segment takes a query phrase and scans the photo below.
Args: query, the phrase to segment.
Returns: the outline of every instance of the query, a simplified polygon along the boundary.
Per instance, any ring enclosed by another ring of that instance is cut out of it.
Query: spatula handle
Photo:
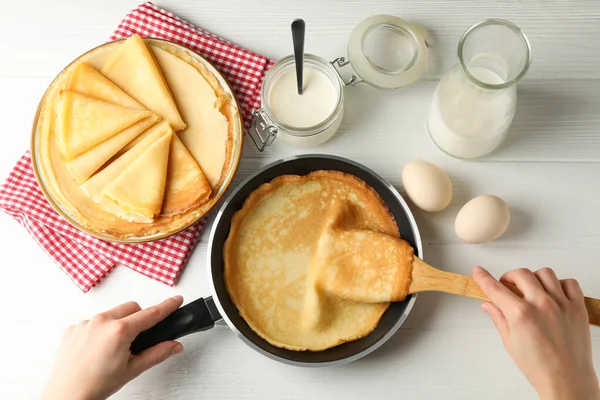
[[[589,317],[590,324],[600,326],[600,299],[585,297],[585,303],[586,307]]]
[[[413,268],[412,279],[409,289],[409,293],[414,293],[424,291],[439,291],[484,301],[491,301],[471,277],[439,270],[429,265],[420,259],[415,257]],[[600,326],[600,299],[585,297],[585,303],[591,325]],[[509,283],[502,283],[520,297],[523,297],[522,293],[513,285]]]
[[[478,285],[470,277],[444,271],[435,268],[429,265],[420,259],[415,257],[413,264],[412,274],[409,289],[409,293],[415,293],[425,291],[438,291],[481,300],[485,301],[489,300]]]

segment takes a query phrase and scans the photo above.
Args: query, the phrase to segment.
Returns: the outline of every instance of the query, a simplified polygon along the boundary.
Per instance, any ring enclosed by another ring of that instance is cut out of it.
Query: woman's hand
[[[524,295],[522,299],[495,279],[482,267],[474,267],[472,276],[493,303],[483,303],[482,307],[491,317],[502,338],[505,347],[517,365],[537,391],[542,400],[600,400],[600,390],[592,359],[590,330],[588,317],[584,302],[584,296],[578,282],[572,279],[558,280],[553,270],[545,268],[534,273],[526,269],[513,270],[503,275],[500,281],[514,284]]]
[[[181,353],[183,348],[180,343],[173,341],[163,342],[133,357],[129,350],[131,343],[139,333],[152,327],[180,307],[183,301],[182,296],[174,296],[155,306],[142,310],[136,302],[128,302],[91,318],[67,329],[63,337],[52,374],[42,396],[44,400],[62,400],[66,399],[77,400],[90,400],[105,399],[146,370],[166,360],[172,355]]]

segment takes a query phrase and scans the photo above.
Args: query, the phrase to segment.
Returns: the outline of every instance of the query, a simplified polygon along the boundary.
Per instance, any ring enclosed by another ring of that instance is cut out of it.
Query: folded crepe
[[[354,226],[352,222],[354,218],[350,208],[350,204],[339,199],[332,199],[327,213],[324,219],[324,225],[311,261],[311,277],[321,290],[342,298],[363,303],[380,303],[404,300],[409,293],[414,257],[413,248],[405,241],[396,236]]]
[[[100,100],[93,97],[70,91],[62,91],[58,100],[58,127],[57,135],[58,147],[63,158],[67,161],[90,149],[139,121],[152,115],[151,111],[127,108]]]
[[[167,176],[167,183],[165,191],[165,196],[162,208],[162,214],[167,216],[178,214],[205,203],[211,195],[212,189],[210,184],[196,161],[175,133],[173,135],[169,157],[169,162]]]
[[[140,36],[133,35],[122,43],[106,62],[100,72],[107,77],[140,103],[157,114],[168,122],[175,131],[183,130],[186,126],[178,110],[172,95],[159,67],[150,51]]]
[[[145,136],[144,140],[109,164],[103,169],[97,173],[80,186],[83,192],[106,211],[119,217],[133,222],[148,223],[154,222],[152,218],[148,218],[143,215],[130,213],[124,209],[121,205],[102,194],[105,188],[130,166],[153,144],[165,136],[170,135],[170,132],[151,127],[148,131],[152,134]]]
[[[170,145],[173,134],[169,133],[162,136],[148,147],[142,154],[102,191],[102,194],[119,205],[127,214],[138,215],[148,219],[152,219],[160,214],[165,190]]]
[[[173,131],[168,122],[164,120],[162,120],[150,129],[147,130],[134,138],[121,149],[118,154],[121,154],[126,152],[137,145],[139,143],[145,140],[147,136],[151,136],[156,134],[156,131],[161,131],[165,133],[169,131]]]
[[[143,109],[144,107],[98,71],[90,65],[83,62],[78,62],[73,68],[68,77],[65,90],[81,93],[107,102],[123,106],[123,107]]]
[[[70,172],[77,184],[80,185],[84,182],[105,164],[111,158],[130,142],[158,121],[159,117],[155,115],[143,119],[85,152],[66,162],[65,165]]]
[[[173,134],[169,157],[169,163],[167,175],[167,181],[161,214],[167,216],[179,214],[206,203],[209,199],[213,189],[198,163],[179,138],[177,134]],[[155,130],[161,130],[165,132],[172,130],[168,122],[162,120],[150,129],[138,136],[125,146],[120,152],[124,152],[134,147],[148,136],[153,135]]]

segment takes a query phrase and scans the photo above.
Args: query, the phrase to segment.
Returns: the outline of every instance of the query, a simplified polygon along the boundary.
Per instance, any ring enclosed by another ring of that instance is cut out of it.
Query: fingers
[[[165,341],[145,350],[138,355],[131,358],[129,364],[129,368],[131,375],[131,379],[135,378],[143,372],[165,361],[174,355],[179,354],[183,351],[183,347],[179,342],[173,341]]]
[[[505,273],[500,279],[500,282],[507,282],[515,285],[524,296],[525,300],[533,300],[536,296],[538,297],[545,294],[545,291],[537,277],[530,270],[522,268]]]
[[[154,306],[145,309],[128,316],[124,319],[130,329],[132,336],[134,337],[141,332],[150,328],[157,324],[180,307],[183,301],[182,296],[174,296]]]
[[[504,315],[500,309],[492,303],[484,302],[482,305],[482,309],[489,315],[501,336],[504,341],[507,338],[509,333],[509,326],[507,321]]]
[[[573,279],[565,279],[560,281],[560,284],[564,293],[569,300],[579,302],[584,302],[584,295],[582,290],[577,280]]]
[[[480,266],[473,267],[473,278],[477,284],[478,284],[489,299],[501,309],[510,309],[515,307],[521,300],[512,291],[492,277],[490,273]]]
[[[141,307],[135,302],[128,302],[117,306],[103,313],[106,316],[115,319],[120,319],[130,315],[137,312],[141,310]]]
[[[552,296],[555,300],[559,302],[563,302],[566,298],[565,293],[555,273],[552,269],[548,268],[542,268],[534,273],[540,283],[545,291]]]

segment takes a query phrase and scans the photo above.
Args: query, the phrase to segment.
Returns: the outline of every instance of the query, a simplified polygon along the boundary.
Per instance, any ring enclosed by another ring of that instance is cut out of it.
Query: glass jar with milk
[[[458,64],[445,74],[438,85],[430,107],[427,119],[427,126],[432,139],[440,149],[454,157],[470,159],[484,156],[496,149],[506,137],[515,113],[517,101],[516,85],[526,74],[531,62],[531,48],[528,40],[522,31],[514,24],[504,20],[492,19],[477,24],[465,32],[458,45]]]
[[[294,147],[314,147],[330,139],[340,127],[344,109],[344,91],[346,87],[364,83],[382,89],[400,89],[418,81],[425,70],[427,57],[425,38],[428,34],[424,28],[391,15],[374,15],[360,22],[352,31],[348,42],[347,57],[340,57],[330,62],[318,56],[305,53],[303,62],[304,70],[303,94],[297,93],[294,55],[285,57],[277,62],[267,73],[261,87],[261,108],[253,111],[253,121],[248,133],[260,152],[273,143],[276,138]]]

